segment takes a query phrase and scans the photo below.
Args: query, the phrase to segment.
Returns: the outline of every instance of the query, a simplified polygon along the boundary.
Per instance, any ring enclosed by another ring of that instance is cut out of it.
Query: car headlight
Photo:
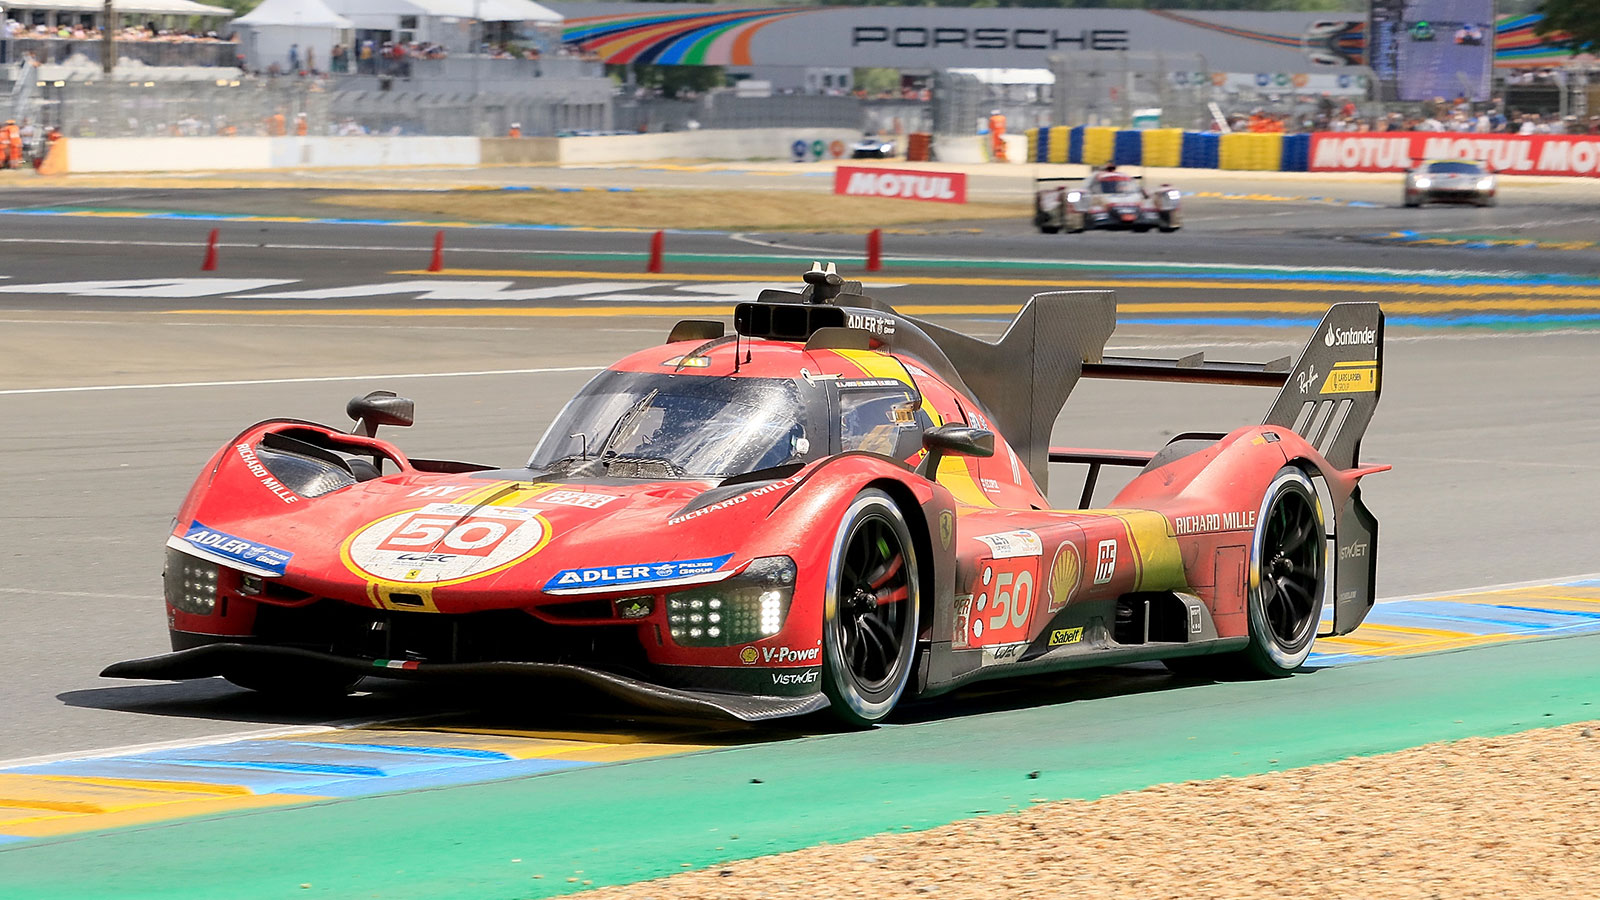
[[[1076,203],[1080,201],[1084,195],[1079,191],[1069,191],[1066,196],[1067,201],[1071,203]]]
[[[1181,197],[1181,193],[1177,190],[1168,190],[1166,192],[1166,196],[1169,200],[1178,201]]]
[[[1491,177],[1483,177],[1477,182],[1477,190],[1490,190],[1494,188],[1494,179]]]
[[[172,548],[167,548],[163,578],[164,595],[167,602],[180,611],[197,615],[209,615],[216,609],[219,566],[214,563],[196,558]]]
[[[755,560],[740,574],[721,582],[671,593],[666,596],[668,626],[674,643],[688,647],[727,646],[769,638],[782,630],[793,596],[796,573],[794,562],[789,557],[766,557]]]
[[[1414,180],[1415,187],[1420,188],[1428,188],[1431,184],[1431,180],[1426,177],[1420,177]]]

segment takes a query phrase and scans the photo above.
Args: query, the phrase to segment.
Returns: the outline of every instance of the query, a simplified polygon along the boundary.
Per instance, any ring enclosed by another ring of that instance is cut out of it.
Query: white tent
[[[232,15],[232,10],[224,7],[203,4],[186,0],[129,0],[114,4],[114,14],[164,15],[224,17]],[[17,0],[2,4],[7,9],[45,9],[66,12],[102,12],[106,6],[103,0]]]
[[[428,15],[497,22],[532,22],[554,24],[562,22],[563,18],[560,14],[532,0],[411,0],[415,4],[424,8]]]
[[[310,62],[319,70],[329,70],[331,48],[336,44],[348,44],[352,21],[334,12],[323,0],[265,0],[249,14],[233,20],[231,26],[239,31],[242,50],[250,69],[267,70],[274,62],[285,72],[291,67],[290,50],[294,47],[300,68],[306,68]]]

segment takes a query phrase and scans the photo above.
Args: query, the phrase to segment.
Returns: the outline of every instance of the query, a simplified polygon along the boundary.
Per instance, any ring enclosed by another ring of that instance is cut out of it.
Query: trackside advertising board
[[[845,166],[836,168],[834,191],[836,195],[895,198],[931,202],[966,203],[966,175],[962,173],[951,173]]]
[[[1482,161],[1497,173],[1600,177],[1600,135],[1491,135],[1424,132],[1379,133],[1317,133],[1312,136],[1309,169],[1315,171],[1399,172],[1422,160],[1462,158]]]

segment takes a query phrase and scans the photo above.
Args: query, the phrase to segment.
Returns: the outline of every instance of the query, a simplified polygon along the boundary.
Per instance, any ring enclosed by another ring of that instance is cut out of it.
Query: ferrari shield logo
[[[942,547],[948,549],[951,544],[953,528],[953,514],[949,511],[944,511],[940,513],[939,524],[939,529],[940,539]]]

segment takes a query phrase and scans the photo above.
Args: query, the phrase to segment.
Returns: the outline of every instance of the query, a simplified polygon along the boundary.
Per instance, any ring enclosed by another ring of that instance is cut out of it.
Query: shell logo
[[[741,661],[746,665],[753,664],[757,661],[759,655],[757,649],[751,645],[741,649],[740,656]]]
[[[1053,562],[1048,584],[1049,600],[1049,611],[1053,613],[1066,606],[1079,584],[1082,568],[1077,546],[1070,541],[1065,541],[1060,546]]]

